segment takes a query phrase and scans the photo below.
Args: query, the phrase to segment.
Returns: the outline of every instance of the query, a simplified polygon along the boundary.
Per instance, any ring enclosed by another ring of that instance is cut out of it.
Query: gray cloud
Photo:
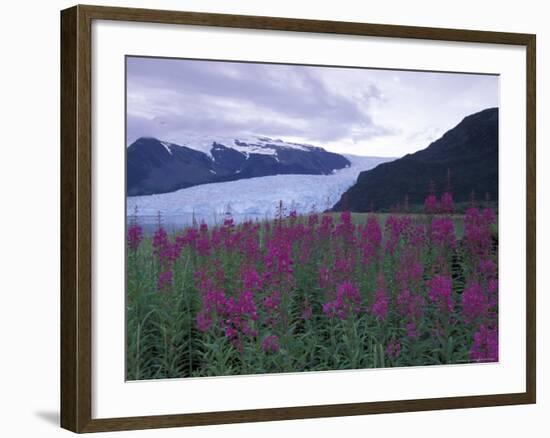
[[[299,66],[144,58],[131,57],[127,59],[128,143],[141,136],[174,137],[179,132],[193,132],[203,134],[227,134],[254,133],[282,137],[288,136],[305,138],[322,143],[348,138],[363,140],[392,133],[391,129],[375,123],[368,112],[371,101],[381,101],[382,93],[375,84],[365,83],[352,97],[336,92],[325,81],[323,75],[337,75],[338,69]]]
[[[467,115],[499,104],[498,76],[478,74],[300,66],[235,62],[129,57],[127,63],[127,144],[142,136],[152,136],[174,142],[194,136],[235,136],[255,134],[314,143],[333,151],[363,155],[399,156],[427,147],[429,143],[457,124]]]

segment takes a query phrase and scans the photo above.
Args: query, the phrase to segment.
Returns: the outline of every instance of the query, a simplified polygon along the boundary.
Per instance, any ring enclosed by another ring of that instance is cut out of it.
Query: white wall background
[[[2,60],[0,70],[0,194],[0,267],[0,434],[10,437],[49,437],[70,435],[58,427],[59,373],[59,16],[59,10],[74,5],[70,0],[34,1],[4,2],[0,24]],[[455,2],[397,0],[381,2],[365,2],[346,0],[335,2],[224,0],[112,0],[107,2],[89,2],[96,4],[338,20],[537,33],[538,122],[538,343],[539,351],[538,404],[533,406],[504,407],[327,419],[117,433],[104,436],[176,437],[184,433],[189,437],[271,437],[308,435],[319,437],[349,434],[354,436],[461,437],[513,437],[525,435],[536,437],[546,436],[543,428],[548,427],[547,413],[550,409],[550,385],[545,378],[544,367],[550,363],[549,349],[542,349],[550,328],[545,316],[546,300],[544,294],[550,280],[543,272],[548,250],[543,247],[550,243],[548,230],[541,226],[550,219],[550,212],[545,201],[548,195],[548,178],[542,171],[550,166],[550,154],[541,147],[548,141],[549,129],[543,122],[549,119],[550,90],[545,81],[550,75],[548,60],[550,33],[545,2],[533,0],[519,2],[466,0]]]

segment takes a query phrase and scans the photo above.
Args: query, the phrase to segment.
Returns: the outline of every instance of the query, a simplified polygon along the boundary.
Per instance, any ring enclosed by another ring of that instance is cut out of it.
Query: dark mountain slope
[[[450,189],[456,202],[465,202],[470,199],[472,192],[479,198],[489,195],[492,200],[498,200],[498,108],[490,108],[467,117],[455,127],[425,149],[390,162],[381,164],[375,168],[361,173],[355,185],[348,189],[333,208],[336,212],[346,209],[359,212],[369,211],[373,207],[376,211],[387,210],[403,201],[407,195],[409,204],[422,204],[433,181],[437,192],[445,191],[448,184],[448,175],[450,175]]]
[[[185,147],[172,148],[154,138],[140,138],[127,148],[127,195],[134,195],[160,193],[172,191],[181,188],[212,181],[211,161],[204,153]]]
[[[240,179],[281,174],[297,174],[326,175],[350,165],[348,159],[338,154],[330,152],[318,147],[290,143],[262,138],[255,142],[247,142],[236,140],[225,145],[214,140],[208,154],[188,147],[165,142],[152,138],[140,138],[127,148],[127,195],[132,196],[171,192],[176,190],[206,183],[230,181]]]

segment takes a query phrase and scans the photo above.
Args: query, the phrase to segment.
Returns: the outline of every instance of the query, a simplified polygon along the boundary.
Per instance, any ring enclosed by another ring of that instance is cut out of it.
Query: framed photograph
[[[358,23],[86,6],[76,6],[61,12],[61,426],[75,433],[536,403],[535,295],[535,35]]]

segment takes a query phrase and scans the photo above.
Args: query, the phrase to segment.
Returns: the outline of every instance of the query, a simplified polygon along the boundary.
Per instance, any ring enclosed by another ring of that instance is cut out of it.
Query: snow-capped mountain
[[[127,196],[133,196],[165,193],[202,184],[231,181],[243,179],[276,175],[329,175],[336,171],[350,166],[349,160],[341,155],[327,151],[319,147],[263,137],[255,137],[246,139],[218,138],[207,140],[203,138],[191,138],[178,143],[168,142],[152,138],[143,137],[137,140],[127,148]]]

